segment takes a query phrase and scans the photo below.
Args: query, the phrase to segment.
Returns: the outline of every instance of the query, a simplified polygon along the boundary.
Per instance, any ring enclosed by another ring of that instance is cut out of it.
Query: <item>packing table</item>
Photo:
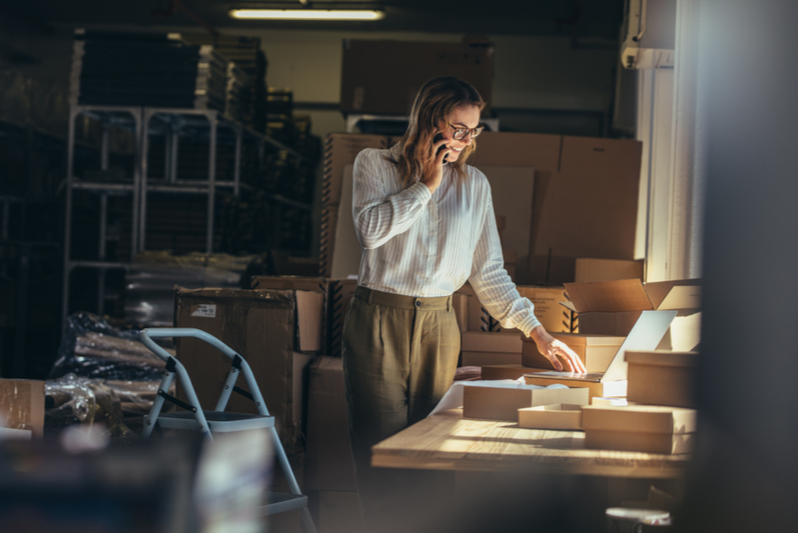
[[[466,471],[491,471],[528,468],[542,472],[628,478],[678,478],[683,476],[691,455],[668,455],[633,452],[584,449],[584,431],[545,430],[520,428],[516,422],[495,420],[464,418],[461,409],[452,409],[426,418],[374,446],[372,450],[372,465],[378,467]]]

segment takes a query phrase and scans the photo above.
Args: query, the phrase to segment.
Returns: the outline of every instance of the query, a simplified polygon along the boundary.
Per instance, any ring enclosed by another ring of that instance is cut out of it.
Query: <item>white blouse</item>
[[[445,164],[442,183],[432,195],[427,185],[418,181],[409,187],[402,188],[396,168],[385,158],[397,152],[368,148],[359,153],[355,160],[353,174],[353,216],[357,235],[362,247],[359,275],[359,285],[379,291],[416,297],[450,296],[468,280],[483,306],[505,328],[517,327],[527,336],[539,324],[532,301],[521,297],[505,269],[488,180],[482,172],[471,166],[466,166],[466,179],[460,178],[452,167]]]

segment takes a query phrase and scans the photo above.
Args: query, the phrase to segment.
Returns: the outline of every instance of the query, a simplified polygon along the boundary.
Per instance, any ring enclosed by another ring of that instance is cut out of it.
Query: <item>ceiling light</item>
[[[384,18],[384,13],[380,11],[333,10],[298,9],[294,10],[282,9],[278,10],[262,9],[233,9],[229,13],[232,18],[243,19],[253,19],[292,20],[344,20],[353,21],[378,20]]]

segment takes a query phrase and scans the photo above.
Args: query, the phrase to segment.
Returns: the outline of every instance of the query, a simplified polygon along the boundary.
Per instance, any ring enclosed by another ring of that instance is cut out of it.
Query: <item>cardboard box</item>
[[[519,286],[517,288],[521,296],[529,299],[534,305],[534,314],[546,330],[551,333],[562,332],[568,333],[574,331],[575,325],[571,310],[564,308],[560,303],[567,297],[563,287]]]
[[[694,433],[676,435],[619,431],[586,430],[584,444],[586,448],[593,449],[626,451],[665,454],[684,454],[693,452],[695,437]]]
[[[463,416],[469,418],[484,418],[498,420],[508,420],[516,422],[518,418],[518,410],[522,408],[559,403],[566,403],[582,405],[588,405],[589,397],[586,389],[573,388],[561,389],[508,388],[502,387],[472,386],[466,385],[464,389],[464,397]]]
[[[574,374],[570,372],[548,371],[530,375],[525,375],[526,383],[545,386],[555,383],[561,383],[571,387],[585,387],[589,389],[591,397],[610,397],[625,396],[627,391],[627,363],[624,358],[625,352],[629,350],[651,350],[655,348],[668,329],[677,312],[664,310],[660,311],[648,310],[642,312],[636,323],[617,350],[607,369],[601,373]]]
[[[43,436],[45,401],[45,382],[36,380],[8,379],[0,379],[0,427],[31,432],[34,437],[39,438]]]
[[[275,418],[275,424],[288,455],[302,450],[302,399],[305,395],[303,371],[315,354],[311,353],[298,353],[298,349],[320,348],[322,306],[323,298],[321,294],[307,291],[204,289],[189,290],[177,288],[175,298],[175,321],[178,328],[197,328],[214,336],[242,355],[251,368],[270,412]],[[183,338],[176,340],[176,354],[188,373],[203,409],[214,409],[230,369],[231,361],[212,346],[198,339]],[[237,394],[232,394],[227,410],[233,412],[258,413],[253,402]],[[178,383],[177,396],[186,402],[185,390]],[[240,378],[239,386],[248,391],[244,378]]]
[[[546,287],[517,285],[520,296],[530,299],[534,305],[534,314],[546,330],[550,332],[567,332],[574,331],[577,327],[577,314],[560,304],[567,298],[563,287]],[[499,323],[483,308],[472,287],[467,283],[455,293],[468,295],[468,322],[467,326],[469,331],[495,331],[520,332],[514,328],[508,329],[500,327]]]
[[[625,338],[621,336],[615,336],[593,335],[581,333],[550,333],[554,338],[563,342],[577,354],[586,367],[587,372],[591,373],[600,372],[605,372]],[[553,369],[552,362],[540,353],[534,341],[528,338],[523,338],[523,345],[522,362],[524,366]],[[564,369],[568,368],[565,360],[559,356]]]
[[[344,169],[348,165],[352,165],[360,152],[367,148],[385,149],[389,145],[386,136],[366,134],[344,133],[331,133],[326,137],[322,183],[322,207],[339,206],[342,195],[342,186]],[[346,192],[351,195],[351,190]]]
[[[628,399],[641,404],[686,407],[694,407],[695,403],[694,391],[695,387],[695,370],[698,354],[693,352],[641,351],[631,351],[626,353],[626,360],[628,364]]]
[[[602,406],[609,407],[615,407],[631,405],[635,405],[635,402],[630,402],[625,398],[615,398],[593,397],[591,400],[590,405]]]
[[[467,351],[461,351],[461,366],[481,366],[488,365],[505,365],[507,364],[519,366],[521,362],[521,354],[517,353],[501,352]],[[490,333],[492,336],[496,333]]]
[[[686,280],[643,284],[637,279],[585,283],[565,283],[565,289],[570,301],[561,304],[578,313],[581,333],[612,335],[627,335],[640,316],[642,310],[677,310],[681,314],[695,314],[700,308],[700,288],[698,280]]]
[[[473,352],[490,352],[516,354],[522,354],[522,340],[519,333],[516,329],[515,331],[492,332],[478,331],[469,331],[462,333],[461,344],[462,351]]]
[[[343,113],[386,114],[408,115],[415,96],[421,86],[433,77],[445,75],[453,75],[473,85],[488,105],[483,114],[487,117],[492,97],[493,59],[493,45],[486,43],[471,44],[448,42],[430,42],[344,39],[343,45],[340,107]]]
[[[258,290],[272,289],[275,290],[292,290],[312,292],[322,295],[321,339],[321,345],[319,350],[314,350],[326,354],[330,353],[330,330],[329,317],[330,295],[330,280],[326,278],[322,277],[278,276],[254,276],[251,280],[251,289]]]
[[[323,356],[314,361],[309,370],[309,390],[306,438],[306,449],[307,455],[305,487],[310,490],[356,492],[357,488],[349,436],[342,359]]]
[[[674,407],[642,406],[617,407],[587,406],[583,407],[583,426],[586,433],[585,444],[587,448],[633,451],[668,454],[689,452],[693,443],[693,434],[696,429],[696,410]]]
[[[542,371],[546,371],[546,369],[535,369],[526,367],[519,364],[494,364],[490,365],[481,365],[481,380],[494,380],[509,379],[516,380],[520,378],[525,374],[533,373]]]
[[[567,430],[578,430],[582,429],[582,418],[581,405],[571,404],[552,404],[519,409],[518,416],[519,426],[523,428],[540,429]]]
[[[603,259],[585,258],[577,258],[575,266],[575,282],[579,283],[588,282],[633,279],[638,279],[644,282],[644,260],[636,260]]]
[[[627,380],[619,380],[607,382],[586,382],[548,377],[537,377],[536,373],[527,373],[523,374],[526,384],[541,386],[546,387],[555,384],[561,384],[570,387],[583,388],[587,389],[589,397],[625,397],[627,393]]]

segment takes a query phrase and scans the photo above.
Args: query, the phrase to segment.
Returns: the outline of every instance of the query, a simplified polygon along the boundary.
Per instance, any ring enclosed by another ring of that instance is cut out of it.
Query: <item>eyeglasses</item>
[[[484,125],[479,125],[475,128],[471,129],[460,127],[455,126],[448,123],[446,124],[455,130],[453,137],[456,140],[463,140],[469,133],[472,139],[476,137],[482,132],[485,127]]]

